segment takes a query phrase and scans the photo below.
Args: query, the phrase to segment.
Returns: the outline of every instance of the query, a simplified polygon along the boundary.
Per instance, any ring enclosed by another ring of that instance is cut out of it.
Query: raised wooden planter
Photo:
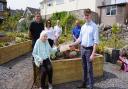
[[[26,41],[21,43],[20,43],[13,45],[12,45],[5,47],[0,48],[0,64],[6,63],[7,62],[13,59],[26,53],[31,51],[32,47],[31,49],[31,41]]]
[[[80,80],[82,80],[82,67],[81,58],[74,58],[72,59],[64,59],[52,61],[53,67],[53,84],[57,84],[69,82]],[[94,71],[93,69],[94,73],[94,77],[102,77],[103,75],[103,56],[101,55],[97,55],[94,61],[93,60],[93,65]],[[37,83],[39,83],[39,79],[37,79]],[[38,86],[40,85],[38,84],[37,84]]]
[[[3,36],[5,37],[0,37],[0,42],[9,42],[15,40],[15,38],[13,37]]]

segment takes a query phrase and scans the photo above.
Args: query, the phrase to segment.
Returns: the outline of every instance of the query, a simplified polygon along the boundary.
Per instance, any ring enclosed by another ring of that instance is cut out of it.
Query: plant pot
[[[116,63],[119,58],[119,54],[120,50],[118,49],[113,49],[112,52],[112,56],[111,63],[116,64]]]
[[[111,58],[109,53],[104,53],[104,60],[107,62],[111,62]]]

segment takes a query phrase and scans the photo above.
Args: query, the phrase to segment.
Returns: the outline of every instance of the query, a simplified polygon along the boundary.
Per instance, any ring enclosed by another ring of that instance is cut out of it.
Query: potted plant
[[[106,62],[111,62],[112,61],[111,56],[112,56],[112,52],[113,48],[107,48],[107,46],[104,50],[104,58]]]
[[[120,30],[119,26],[116,25],[118,24],[114,24],[112,27],[112,33],[113,47],[114,47],[112,51],[112,58],[111,62],[114,64],[115,64],[119,57],[119,52],[120,50],[118,48],[118,44],[120,44],[120,39],[119,34],[121,30]]]

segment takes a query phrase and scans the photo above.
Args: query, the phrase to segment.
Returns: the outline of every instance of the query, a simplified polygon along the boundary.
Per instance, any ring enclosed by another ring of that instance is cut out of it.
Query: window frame
[[[56,2],[56,5],[64,4],[64,0],[62,0],[62,2],[58,2],[57,4],[57,1],[61,1],[60,0],[55,0]]]
[[[117,14],[117,6],[109,6],[107,7],[106,8],[106,15],[109,16],[113,16]],[[115,14],[112,14],[112,11],[115,11]],[[109,13],[109,14],[108,15],[108,13]]]
[[[76,0],[74,0],[69,0],[69,2],[72,2]]]
[[[0,2],[0,11],[4,11],[4,4]]]
[[[49,7],[53,6],[53,0],[48,0],[46,5]]]

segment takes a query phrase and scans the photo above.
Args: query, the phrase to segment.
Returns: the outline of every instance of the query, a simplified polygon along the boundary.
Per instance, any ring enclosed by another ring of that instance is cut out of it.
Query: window
[[[56,0],[56,4],[59,4],[57,5],[62,4],[64,3],[64,0]]]
[[[76,1],[74,0],[69,0],[69,2]]]
[[[3,11],[3,3],[0,3],[0,11]]]
[[[110,6],[106,8],[106,15],[116,15],[117,8],[115,7],[117,6]]]
[[[49,7],[53,5],[53,0],[48,0],[47,2],[47,6],[49,6]]]

